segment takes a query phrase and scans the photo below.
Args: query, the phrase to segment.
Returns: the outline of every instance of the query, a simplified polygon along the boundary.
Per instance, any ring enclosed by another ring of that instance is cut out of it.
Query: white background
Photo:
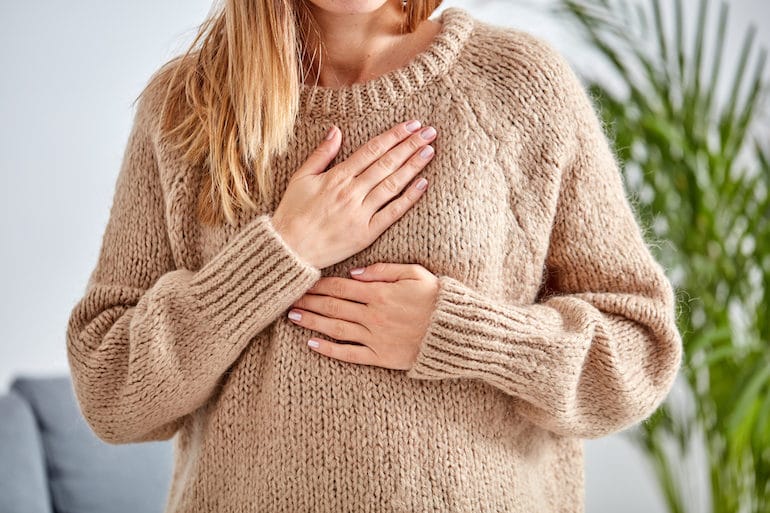
[[[0,170],[2,174],[0,232],[0,277],[3,295],[0,317],[0,394],[6,390],[13,376],[68,373],[64,338],[68,314],[81,295],[96,258],[112,199],[116,177],[133,116],[131,103],[152,73],[165,61],[184,49],[211,6],[208,0],[184,0],[119,2],[99,0],[71,2],[1,0],[0,7],[0,121]],[[622,433],[586,443],[587,512],[664,512],[664,507],[645,462]],[[469,9],[474,16],[489,22],[523,28],[546,38],[567,55],[580,72],[598,72],[592,57],[567,27],[543,12],[548,0],[532,1],[533,7],[502,0],[446,0],[441,9],[455,5]],[[732,0],[731,5],[730,48],[736,50],[747,22],[759,23],[759,39],[770,49],[770,3],[763,0]],[[694,18],[694,0],[688,0],[687,17]],[[726,58],[726,66],[736,59]]]

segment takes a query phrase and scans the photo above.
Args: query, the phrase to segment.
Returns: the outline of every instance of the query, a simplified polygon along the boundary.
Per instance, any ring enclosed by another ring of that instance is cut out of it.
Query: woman
[[[98,262],[68,323],[67,346],[75,390],[85,418],[98,436],[112,444],[175,438],[175,469],[165,511],[327,511],[546,512],[583,510],[583,440],[621,431],[648,417],[666,397],[679,368],[682,352],[672,286],[651,254],[624,191],[619,168],[588,95],[566,61],[549,44],[525,32],[482,22],[457,6],[428,19],[441,0],[266,0],[231,0],[214,12],[188,53],[161,69],[143,92],[122,164]]]

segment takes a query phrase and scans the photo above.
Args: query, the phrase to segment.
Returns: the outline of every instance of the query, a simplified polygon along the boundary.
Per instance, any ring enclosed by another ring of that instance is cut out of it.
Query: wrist
[[[307,250],[301,244],[303,238],[296,235],[291,226],[281,218],[276,216],[270,216],[270,221],[275,231],[287,246],[301,259],[313,267],[318,267],[315,260],[309,255]]]

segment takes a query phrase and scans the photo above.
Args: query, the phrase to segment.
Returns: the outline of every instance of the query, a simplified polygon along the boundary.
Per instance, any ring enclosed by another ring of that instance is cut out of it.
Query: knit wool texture
[[[138,103],[95,269],[67,324],[67,352],[77,399],[87,422],[99,438],[114,444],[173,439],[175,464],[165,512],[359,512],[582,512],[584,508],[583,441],[627,429],[651,415],[667,396],[682,362],[682,341],[676,326],[674,289],[649,249],[625,191],[619,167],[590,96],[567,61],[550,43],[524,31],[480,21],[460,7],[441,11],[442,28],[428,47],[404,66],[368,81],[339,88],[303,85],[294,146],[273,161],[276,199],[231,225],[205,226],[196,220],[195,205],[204,170],[187,165],[159,137],[160,86]],[[438,128],[434,158],[420,174],[428,179],[427,192],[366,249],[322,270],[303,260],[277,233],[270,219],[291,177],[335,123],[342,131],[342,145],[332,167],[394,124],[414,118]],[[338,341],[288,320],[289,307],[322,276],[349,277],[349,269],[378,262],[421,264],[439,278],[440,288],[415,364],[407,371],[344,362],[313,351],[305,343],[312,336]]]

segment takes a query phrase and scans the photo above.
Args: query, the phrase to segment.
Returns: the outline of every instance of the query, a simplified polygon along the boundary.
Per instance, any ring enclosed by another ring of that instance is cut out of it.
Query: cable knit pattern
[[[165,512],[331,512],[566,512],[584,511],[583,440],[617,432],[645,419],[665,400],[680,367],[683,346],[675,322],[675,295],[662,267],[652,256],[626,194],[617,163],[588,94],[566,60],[550,44],[526,32],[482,22],[460,7],[450,7],[440,12],[441,30],[429,47],[405,66],[369,81],[338,89],[304,85],[292,150],[272,160],[277,196],[231,226],[200,225],[193,214],[204,170],[185,165],[158,134],[161,87],[153,84],[139,103],[121,167],[98,261],[67,325],[67,349],[75,390],[83,415],[99,438],[114,444],[174,438],[175,468]],[[313,267],[285,244],[270,219],[291,176],[318,144],[331,122],[341,127],[344,142],[332,166],[393,124],[412,118],[437,126],[436,156],[421,173],[430,181],[424,196],[366,249],[324,270]],[[439,277],[440,288],[416,362],[407,372],[347,363],[314,352],[304,344],[315,333],[286,319],[289,306],[322,276],[347,276],[350,268],[380,261],[421,264]]]

